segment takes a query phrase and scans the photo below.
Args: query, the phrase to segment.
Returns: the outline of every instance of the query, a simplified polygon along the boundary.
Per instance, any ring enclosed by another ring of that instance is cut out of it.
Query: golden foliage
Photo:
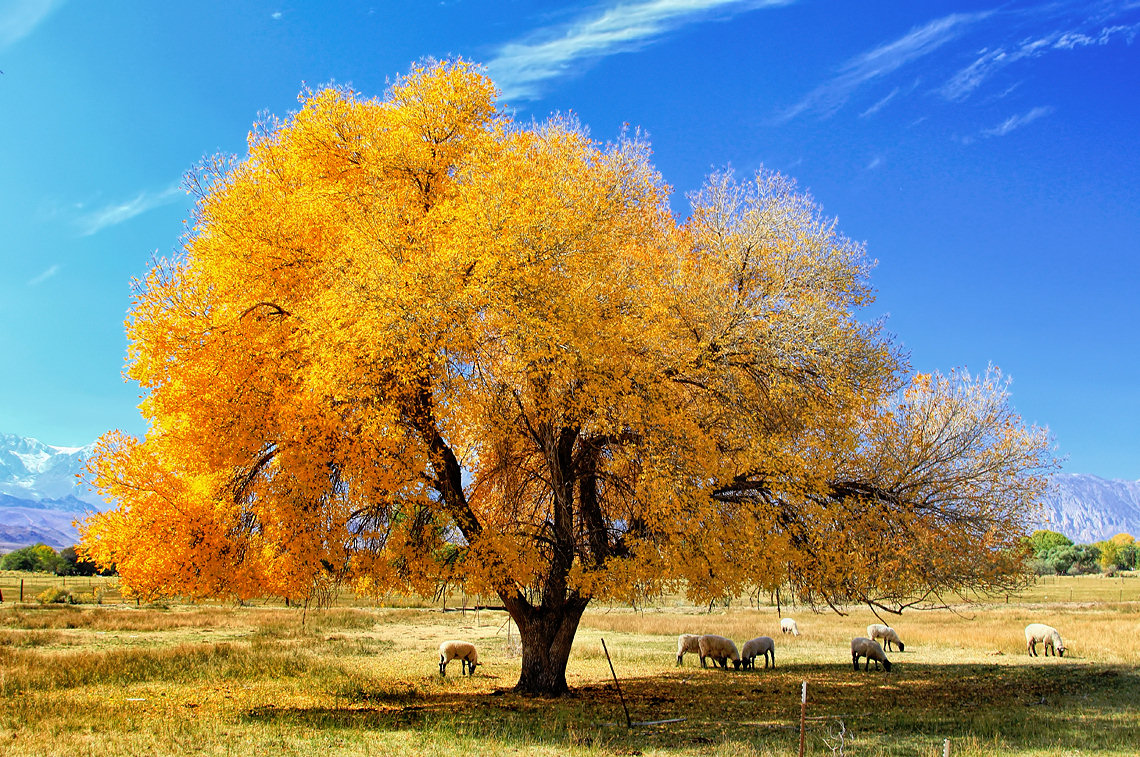
[[[902,361],[878,325],[860,323],[855,312],[871,300],[868,259],[790,181],[767,171],[744,183],[718,173],[691,199],[692,218],[677,224],[668,205],[668,190],[636,134],[601,146],[570,118],[522,127],[496,109],[494,85],[473,66],[462,62],[416,67],[378,101],[336,88],[305,94],[293,116],[256,125],[245,160],[214,159],[193,179],[199,207],[180,257],[157,264],[137,287],[130,319],[128,375],[143,386],[149,431],[141,442],[113,432],[100,440],[91,479],[119,507],[88,522],[84,535],[89,556],[115,565],[136,592],[244,596],[263,589],[302,599],[325,581],[351,580],[371,591],[432,588],[441,580],[499,594],[514,612],[596,597],[637,598],[680,582],[695,597],[728,596],[744,586],[793,584],[808,601],[868,601],[894,605],[944,589],[996,586],[1017,572],[1011,553],[1048,463],[1044,433],[1024,427],[1010,409],[999,378],[918,376],[900,396]]]

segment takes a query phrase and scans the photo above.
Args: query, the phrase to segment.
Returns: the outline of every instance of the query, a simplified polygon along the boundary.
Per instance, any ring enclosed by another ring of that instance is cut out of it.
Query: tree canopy
[[[1027,546],[1031,554],[1039,556],[1053,548],[1073,546],[1073,541],[1063,534],[1054,530],[1042,529],[1037,529],[1026,540]]]
[[[246,159],[213,159],[191,178],[198,209],[179,255],[156,263],[137,288],[128,327],[128,374],[144,388],[145,439],[107,433],[92,460],[92,481],[119,506],[85,525],[84,547],[97,561],[116,564],[124,584],[141,593],[308,597],[325,581],[353,581],[358,589],[431,591],[442,580],[498,595],[518,624],[524,645],[520,691],[565,692],[565,664],[581,612],[595,598],[631,599],[674,587],[700,599],[787,585],[812,604],[870,603],[893,611],[963,589],[999,591],[1020,577],[1025,526],[1050,464],[1046,432],[1025,426],[1011,409],[1001,373],[908,376],[904,360],[878,323],[862,323],[857,313],[872,300],[868,258],[791,181],[768,171],[742,181],[723,171],[690,197],[691,216],[680,224],[669,207],[669,191],[636,133],[601,145],[571,118],[519,125],[496,108],[494,85],[472,65],[461,62],[417,66],[378,100],[335,88],[305,94],[296,114],[256,125]]]

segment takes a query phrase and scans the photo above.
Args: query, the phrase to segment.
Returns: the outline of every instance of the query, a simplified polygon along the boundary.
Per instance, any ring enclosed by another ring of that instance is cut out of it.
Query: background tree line
[[[1118,570],[1134,570],[1140,567],[1140,551],[1133,536],[1127,533],[1120,533],[1108,539],[1089,544],[1076,544],[1060,532],[1048,530],[1037,530],[1025,541],[1031,553],[1030,566],[1037,575],[1076,575],[1102,571],[1111,574]]]
[[[77,554],[75,546],[68,546],[57,553],[52,547],[42,543],[38,543],[11,552],[0,558],[0,570],[10,570],[51,573],[61,576],[78,576],[113,575],[115,570],[99,570],[94,563],[82,558]]]

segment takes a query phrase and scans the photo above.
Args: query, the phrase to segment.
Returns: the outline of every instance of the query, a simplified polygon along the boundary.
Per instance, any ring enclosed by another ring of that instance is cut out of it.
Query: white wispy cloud
[[[512,41],[500,47],[486,66],[488,73],[500,88],[505,100],[530,100],[540,96],[545,83],[572,72],[582,64],[615,54],[639,49],[665,34],[686,24],[721,14],[731,15],[764,7],[789,5],[796,0],[637,0],[617,4],[585,14],[566,24],[537,31],[521,41]]]
[[[63,0],[5,0],[0,6],[0,50],[29,35],[59,7],[63,4]]]
[[[1082,47],[1107,45],[1115,38],[1122,38],[1130,45],[1140,30],[1140,22],[1087,29],[1079,27],[1037,35],[1012,44],[981,50],[974,61],[954,74],[939,90],[944,98],[951,101],[963,101],[987,80],[1002,69],[1021,61],[1034,59],[1059,50],[1072,50]]]
[[[1140,30],[1140,24],[1132,24],[1130,25],[1117,25],[1102,28],[1099,33],[1094,36],[1080,32],[1070,32],[1061,36],[1053,46],[1057,49],[1071,49],[1093,45],[1106,45],[1116,36],[1124,38],[1127,44],[1132,44]]]
[[[58,264],[54,264],[27,282],[29,286],[36,286],[55,276],[60,271],[60,267]]]
[[[1025,113],[1011,116],[1000,124],[992,128],[982,130],[981,135],[985,137],[998,137],[1007,135],[1011,132],[1053,112],[1053,108],[1049,106],[1038,106]]]
[[[183,193],[177,184],[158,192],[142,192],[134,198],[125,202],[109,205],[84,214],[77,220],[84,236],[92,235],[106,228],[120,224],[150,210],[172,203]]]
[[[804,113],[814,113],[826,118],[841,108],[861,85],[894,72],[908,64],[929,55],[957,37],[971,25],[989,16],[991,11],[973,13],[958,13],[949,15],[912,29],[900,38],[879,46],[848,61],[841,67],[838,75],[813,90],[803,99],[780,114],[778,121],[787,122]]]
[[[860,118],[866,118],[878,112],[897,96],[901,91],[899,87],[895,87],[891,92],[861,113],[860,114]]]

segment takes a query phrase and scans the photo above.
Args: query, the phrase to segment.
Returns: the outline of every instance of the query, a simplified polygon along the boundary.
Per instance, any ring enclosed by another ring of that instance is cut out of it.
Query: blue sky
[[[815,0],[606,0],[594,3],[469,0],[318,3],[7,0],[0,7],[0,353],[0,430],[63,446],[83,446],[111,427],[142,434],[137,387],[122,380],[130,278],[144,274],[152,257],[176,251],[190,207],[180,176],[209,154],[244,152],[246,134],[260,110],[287,115],[301,88],[336,81],[373,96],[417,59],[457,57],[484,63],[519,119],[573,110],[599,140],[615,138],[626,123],[649,132],[656,164],[675,189],[674,211],[687,215],[686,197],[710,171],[730,166],[741,176],[766,166],[794,177],[879,263],[872,277],[879,296],[866,317],[884,316],[917,370],[984,369],[992,362],[1013,378],[1013,403],[1028,422],[1050,426],[1068,471],[1140,480],[1140,307],[1140,1],[850,2]]]

